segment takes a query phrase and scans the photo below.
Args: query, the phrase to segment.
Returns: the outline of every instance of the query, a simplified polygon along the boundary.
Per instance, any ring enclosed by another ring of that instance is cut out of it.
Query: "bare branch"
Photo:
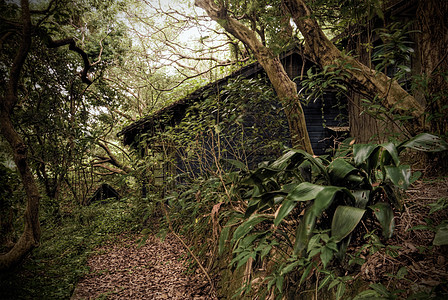
[[[128,173],[123,170],[118,168],[115,168],[105,164],[97,164],[96,163],[92,164],[93,167],[97,167],[105,169],[111,172],[106,174],[102,173],[102,175],[106,175],[119,174],[125,175]]]

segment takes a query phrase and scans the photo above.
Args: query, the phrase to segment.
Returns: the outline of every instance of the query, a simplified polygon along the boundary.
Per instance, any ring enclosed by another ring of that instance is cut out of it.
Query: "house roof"
[[[178,100],[163,108],[123,128],[116,136],[123,136],[124,145],[129,145],[133,143],[135,139],[135,136],[142,132],[146,132],[150,130],[156,122],[166,124],[174,124],[182,119],[185,114],[187,108],[194,103],[201,100],[206,91],[211,92],[209,91],[219,92],[222,86],[226,85],[230,79],[240,76],[246,78],[250,78],[263,71],[262,67],[258,62],[254,62],[243,67],[223,78],[208,84],[196,90],[187,96]],[[298,46],[294,46],[291,50],[285,52],[280,55],[280,59],[282,60],[296,54],[304,57],[303,53]]]

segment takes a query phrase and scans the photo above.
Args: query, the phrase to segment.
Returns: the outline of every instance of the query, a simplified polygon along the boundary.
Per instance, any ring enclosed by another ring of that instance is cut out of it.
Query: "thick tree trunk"
[[[448,2],[437,0],[420,0],[417,9],[417,30],[420,32],[416,34],[419,59],[421,68],[420,75],[424,75],[428,81],[427,89],[425,92],[425,98],[430,121],[431,131],[443,135],[448,135],[448,80],[446,77],[448,70],[448,53],[447,49],[448,41]]]
[[[284,108],[288,121],[291,134],[292,143],[294,147],[300,148],[313,155],[313,151],[306,126],[304,115],[297,92],[296,84],[289,78],[278,57],[273,54],[271,50],[264,46],[253,31],[237,20],[229,16],[225,7],[219,6],[212,0],[196,0],[195,5],[204,9],[210,17],[222,26],[226,31],[230,33],[252,50],[257,60],[266,72]]]
[[[2,109],[0,117],[1,132],[13,149],[14,160],[18,168],[27,197],[27,204],[24,216],[24,230],[19,240],[9,252],[0,256],[0,270],[8,269],[21,262],[24,257],[35,247],[39,245],[40,235],[40,227],[38,217],[38,213],[40,196],[36,182],[27,162],[27,148],[20,136],[14,129],[9,115]]]
[[[387,76],[368,67],[352,57],[343,55],[326,36],[321,29],[314,17],[312,13],[303,0],[283,0],[285,5],[291,14],[295,23],[304,37],[306,43],[305,51],[318,65],[322,67],[326,66],[330,67],[335,66],[343,69],[351,75],[347,82],[353,90],[372,99],[377,94],[380,98],[383,106],[389,109],[395,109],[395,113],[412,116],[413,120],[409,121],[406,125],[407,130],[413,134],[420,132],[426,129],[424,117],[424,108],[417,102],[415,98],[405,91],[398,83]]]
[[[20,174],[27,197],[27,204],[24,216],[24,231],[19,240],[9,252],[0,256],[0,270],[8,269],[21,262],[26,255],[35,247],[39,244],[40,236],[40,227],[38,217],[38,212],[40,196],[36,182],[27,162],[27,148],[21,137],[16,131],[11,120],[11,114],[17,102],[17,89],[22,68],[29,51],[31,43],[31,21],[28,1],[22,0],[21,3],[23,27],[22,36],[22,40],[17,52],[10,70],[9,77],[6,87],[5,95],[0,98],[0,131],[12,148],[15,163]]]

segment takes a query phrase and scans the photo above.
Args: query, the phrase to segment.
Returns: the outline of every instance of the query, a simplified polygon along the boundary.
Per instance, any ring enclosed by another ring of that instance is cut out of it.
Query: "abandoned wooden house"
[[[142,149],[142,153],[149,155],[171,155],[174,163],[169,166],[165,165],[153,171],[155,185],[165,181],[166,174],[176,174],[184,172],[197,173],[204,169],[204,161],[209,161],[208,165],[215,166],[217,159],[235,159],[241,161],[250,168],[254,167],[264,159],[270,159],[279,155],[290,143],[289,130],[283,110],[275,97],[267,99],[263,93],[269,89],[267,77],[261,66],[255,62],[240,69],[228,76],[200,88],[184,98],[124,128],[119,134],[123,138],[124,144]],[[389,118],[380,121],[369,114],[369,103],[365,104],[365,96],[352,91],[347,94],[348,98],[338,97],[335,91],[327,90],[322,96],[302,103],[306,120],[307,127],[315,154],[321,155],[334,145],[334,139],[349,133],[359,143],[369,142],[374,138],[378,140],[394,131],[395,121],[389,122]],[[349,28],[337,41],[348,52],[352,51],[362,63],[373,68],[381,62],[374,61],[375,53],[388,52],[387,48],[381,46],[389,42],[381,38],[381,31],[374,28],[384,28],[405,35],[406,43],[412,42],[411,47],[415,48],[414,54],[409,50],[410,59],[399,63],[410,70],[401,80],[405,81],[412,76],[427,71],[431,66],[424,66],[422,52],[436,49],[420,37],[425,31],[419,22],[413,22],[418,19],[417,8],[420,2],[413,0],[394,0],[389,2],[382,18],[378,17],[371,19],[366,26],[358,25]],[[298,47],[279,55],[283,65],[290,78],[296,82],[299,91],[302,87],[302,77],[313,65],[310,60],[305,59]],[[208,114],[208,118],[198,119],[203,125],[208,124],[210,133],[203,135],[191,135],[175,142],[154,138],[165,132],[180,133],[172,129],[188,123],[188,118],[201,113]],[[201,157],[191,164],[191,142],[197,142],[204,150]],[[255,91],[246,86],[257,86],[264,77],[267,87]],[[385,70],[390,76],[399,70],[389,65]],[[425,100],[418,93],[416,99],[423,104]],[[204,109],[211,103],[215,104],[209,109]],[[393,27],[396,22],[401,25]],[[406,24],[412,24],[408,29]],[[190,159],[190,164],[185,162]]]
[[[187,96],[156,112],[124,128],[118,135],[123,137],[124,144],[140,149],[144,155],[162,155],[164,160],[170,155],[174,162],[170,167],[166,165],[154,170],[153,184],[158,185],[165,181],[166,174],[180,173],[184,172],[199,173],[216,164],[216,159],[232,159],[242,161],[251,169],[262,161],[279,156],[285,148],[290,146],[290,137],[287,120],[281,106],[274,93],[260,64],[256,62],[241,68],[230,75],[202,87]],[[346,114],[346,99],[338,97],[335,91],[328,90],[322,96],[302,103],[306,120],[307,127],[315,154],[320,155],[325,154],[327,149],[333,147],[335,138],[348,131]],[[314,65],[308,60],[304,60],[300,50],[297,47],[279,56],[290,78],[296,82],[300,91],[301,88],[301,75]],[[179,131],[174,134],[178,141],[161,141],[160,134],[186,124],[194,115],[201,126],[209,125],[209,132],[189,136],[179,143]],[[191,152],[199,153],[197,150],[192,151],[190,145],[193,140],[201,145],[202,149],[201,157],[192,162]]]

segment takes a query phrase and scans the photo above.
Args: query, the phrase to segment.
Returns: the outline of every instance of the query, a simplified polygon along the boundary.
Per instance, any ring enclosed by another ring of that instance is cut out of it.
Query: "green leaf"
[[[297,204],[297,202],[295,201],[286,199],[282,204],[276,217],[274,221],[274,225],[277,226],[278,226],[283,219],[292,211]]]
[[[354,161],[356,166],[359,166],[364,163],[371,158],[372,155],[378,150],[379,146],[375,144],[355,144],[353,147],[353,151]]]
[[[232,242],[234,242],[242,238],[243,237],[253,229],[253,227],[262,222],[270,218],[264,215],[252,215],[251,217],[238,227],[235,231],[233,235]]]
[[[374,283],[369,285],[370,287],[382,296],[389,296],[390,294],[386,287],[383,284],[379,283]]]
[[[312,236],[309,241],[307,248],[307,252],[310,252],[313,248],[318,247],[319,249],[321,245],[320,242],[320,236],[321,235],[317,234],[313,236]]]
[[[334,214],[332,222],[331,229],[332,236],[335,242],[339,242],[354,230],[354,229],[360,221],[363,216],[366,210],[358,208],[349,206],[338,206]]]
[[[297,156],[297,153],[294,151],[290,150],[283,155],[272,163],[271,163],[270,167],[272,168],[279,169],[285,169],[288,164],[293,156]]]
[[[390,142],[388,143],[380,145],[386,150],[388,154],[392,159],[394,163],[394,165],[398,166],[400,162],[398,151],[394,143]],[[386,163],[388,164],[387,161]]]
[[[363,291],[354,297],[353,300],[365,299],[374,300],[381,300],[385,299],[386,300],[388,298],[383,298],[379,293],[373,290],[366,290],[364,291]]]
[[[269,168],[267,167],[262,167],[257,169],[253,172],[253,173],[242,181],[243,184],[254,185],[260,184],[264,182],[266,179],[270,179],[280,172],[281,172],[281,170]]]
[[[283,292],[282,291],[283,286],[284,278],[283,276],[279,276],[278,278],[277,276],[276,285],[276,286],[279,292]]]
[[[299,285],[301,285],[308,276],[310,273],[313,267],[313,263],[310,263],[304,271],[299,282]]]
[[[448,223],[446,223],[441,226],[438,227],[436,233],[435,237],[433,241],[433,245],[439,246],[444,245],[448,245]]]
[[[376,204],[368,207],[372,209],[380,224],[382,228],[383,236],[388,239],[392,236],[394,229],[395,226],[393,210],[392,209],[388,203],[381,202]]]
[[[299,201],[307,201],[312,200],[316,198],[317,194],[325,188],[324,186],[316,185],[308,182],[304,182],[302,183],[301,183],[287,195],[286,200]]]
[[[319,285],[318,290],[320,290],[326,285],[330,282],[331,279],[333,279],[333,275],[332,274],[328,274],[323,280],[322,279]]]
[[[324,267],[325,269],[327,265],[330,262],[333,257],[334,252],[333,251],[333,250],[327,247],[323,247],[321,250],[321,254],[320,257]]]
[[[220,256],[222,254],[224,250],[225,244],[227,240],[230,230],[231,227],[229,226],[224,226],[224,227],[221,232],[221,234],[219,238],[219,243],[218,252]]]
[[[356,190],[358,191],[353,191],[352,194],[355,200],[355,205],[356,207],[364,209],[366,206],[370,198],[370,190]]]
[[[436,212],[444,209],[448,207],[448,197],[442,197],[437,200],[437,202],[431,203],[427,205],[431,207],[429,214],[431,214],[430,215]]]
[[[340,282],[338,285],[336,293],[336,300],[337,300],[341,299],[345,292],[346,287],[344,282]]]
[[[308,240],[311,233],[314,228],[316,220],[316,216],[313,213],[311,208],[307,208],[304,215],[299,224],[297,228],[296,234],[296,238],[294,246],[294,254],[297,254],[306,248],[308,244]]]
[[[301,260],[297,260],[289,264],[281,270],[280,275],[283,276],[290,272],[298,266],[302,264],[302,262]]]
[[[333,160],[328,167],[328,171],[331,178],[335,183],[343,181],[347,176],[348,175],[354,171],[358,170],[343,158],[338,158],[334,160]]]
[[[437,136],[430,134],[426,133],[422,133],[407,141],[400,144],[397,151],[401,152],[405,148],[411,148],[417,150],[428,152],[436,152],[443,151],[448,149],[448,145],[446,141]]]
[[[345,193],[351,197],[351,193],[346,189],[341,187],[329,186],[325,186],[316,196],[314,203],[312,207],[314,215],[316,216],[320,216],[324,210],[328,208],[330,206],[338,192],[344,191]]]
[[[239,169],[243,170],[247,170],[247,166],[242,162],[234,159],[221,159],[224,161],[234,166]]]
[[[385,166],[386,176],[389,180],[390,179],[393,184],[405,190],[409,187],[410,184],[411,172],[410,166],[406,165],[401,165],[396,167],[394,166]]]

